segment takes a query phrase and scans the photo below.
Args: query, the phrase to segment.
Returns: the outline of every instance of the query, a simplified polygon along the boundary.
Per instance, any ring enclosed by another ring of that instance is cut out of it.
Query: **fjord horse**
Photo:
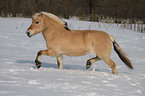
[[[55,15],[50,13],[42,12],[39,13],[35,13],[33,17],[32,15],[32,23],[26,32],[29,37],[33,36],[41,32],[42,32],[43,35],[46,42],[47,49],[46,50],[42,50],[38,52],[35,62],[38,69],[41,67],[40,57],[43,55],[51,56],[53,57],[57,57],[58,69],[63,69],[63,66],[62,61],[63,55],[72,56],[80,56],[93,53],[94,54],[96,54],[96,57],[89,59],[86,64],[86,69],[88,69],[92,64],[93,63],[99,60],[103,60],[105,63],[109,65],[112,70],[113,75],[118,73],[115,63],[110,59],[110,56],[112,48],[112,43],[114,47],[114,49],[120,58],[129,68],[133,69],[133,67],[130,60],[125,56],[125,54],[116,42],[114,38],[110,35],[102,31],[92,30],[72,30],[68,28],[64,22]]]

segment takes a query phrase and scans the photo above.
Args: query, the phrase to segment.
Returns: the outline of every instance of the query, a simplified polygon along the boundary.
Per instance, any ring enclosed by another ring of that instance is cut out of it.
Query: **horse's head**
[[[32,17],[32,23],[28,29],[27,28],[26,34],[30,37],[35,35],[43,31],[45,28],[43,21],[43,13],[41,12],[42,13],[37,13],[33,16]]]
[[[64,22],[59,18],[53,14],[51,13],[43,12],[39,12],[41,13],[35,13],[33,17],[32,15],[32,23],[28,29],[27,28],[26,34],[30,37],[35,35],[46,30],[46,28],[47,30],[49,26],[50,28],[50,24],[51,25],[55,26],[56,25],[61,26],[65,28],[66,30],[70,31],[70,30],[67,26],[66,24],[68,23]],[[56,24],[54,25],[52,24]]]

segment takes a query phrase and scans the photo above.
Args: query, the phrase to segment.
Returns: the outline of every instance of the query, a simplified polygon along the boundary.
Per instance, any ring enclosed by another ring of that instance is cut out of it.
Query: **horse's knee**
[[[42,53],[42,50],[40,50],[37,54],[39,57]]]
[[[40,50],[37,54],[37,56],[44,55],[49,55],[48,50]]]
[[[41,55],[47,55],[48,54],[48,50],[40,50],[37,54],[37,56],[35,60],[36,65],[38,69],[41,67],[41,62],[40,61]]]

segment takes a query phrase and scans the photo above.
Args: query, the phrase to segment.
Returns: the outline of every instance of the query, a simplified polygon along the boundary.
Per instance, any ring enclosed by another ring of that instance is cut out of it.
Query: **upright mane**
[[[51,13],[43,12],[42,13],[50,18],[56,22],[57,22],[64,25],[65,23],[59,18],[55,15]]]

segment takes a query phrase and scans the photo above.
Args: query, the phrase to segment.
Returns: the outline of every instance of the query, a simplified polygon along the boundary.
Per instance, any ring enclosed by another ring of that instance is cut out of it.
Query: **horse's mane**
[[[56,22],[57,22],[64,25],[65,23],[59,18],[55,15],[51,13],[43,12],[43,14],[47,16]]]
[[[59,18],[55,15],[51,13],[43,12],[39,12],[41,13],[35,13],[32,18],[34,18],[34,19],[38,17],[38,16],[42,16],[40,15],[42,14],[48,17],[54,21],[60,24],[63,24],[64,26],[65,22],[64,22]]]

